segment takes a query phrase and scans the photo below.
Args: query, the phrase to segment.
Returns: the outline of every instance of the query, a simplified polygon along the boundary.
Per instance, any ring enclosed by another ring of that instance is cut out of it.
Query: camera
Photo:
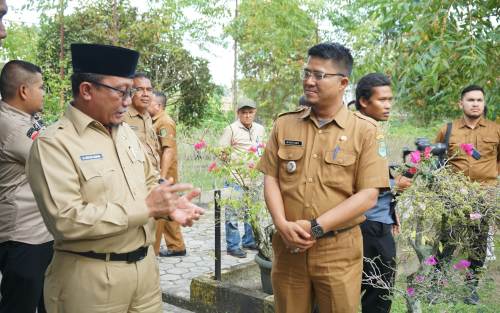
[[[418,151],[423,154],[426,148],[430,147],[430,153],[438,158],[437,162],[433,165],[437,168],[441,167],[444,165],[447,152],[447,145],[443,143],[439,143],[431,144],[428,138],[417,138],[415,141],[416,150],[411,150],[407,147],[403,148],[403,164],[406,163],[406,159],[408,155],[415,151]],[[413,174],[408,172],[408,171],[402,175],[409,178],[413,178]]]

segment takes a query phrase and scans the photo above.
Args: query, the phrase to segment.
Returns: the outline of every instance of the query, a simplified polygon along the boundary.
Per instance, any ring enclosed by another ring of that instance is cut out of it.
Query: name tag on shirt
[[[290,146],[303,146],[302,141],[290,140],[285,139],[284,141],[285,145]]]
[[[90,154],[88,155],[81,155],[80,158],[82,161],[97,160],[101,160],[103,159],[103,155],[101,154]]]

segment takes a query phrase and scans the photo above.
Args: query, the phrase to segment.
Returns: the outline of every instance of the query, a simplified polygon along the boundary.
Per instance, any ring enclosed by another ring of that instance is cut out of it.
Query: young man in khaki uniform
[[[1,296],[0,303],[0,312],[34,313],[37,309],[39,313],[46,312],[43,302],[43,284],[45,271],[52,257],[52,251],[53,240],[44,223],[26,176],[25,167],[32,143],[41,129],[41,124],[34,116],[42,110],[44,91],[44,87],[41,70],[38,66],[24,61],[14,60],[5,64],[0,75],[0,92],[2,96],[0,103],[0,239],[0,271],[2,275],[0,289]]]
[[[167,179],[173,179],[174,183],[178,181],[177,155],[176,134],[176,125],[172,118],[165,112],[167,98],[163,93],[155,92],[151,103],[147,109],[152,118],[153,126],[159,142],[160,147],[158,151],[160,158],[160,177]],[[182,256],[186,255],[186,250],[181,230],[180,225],[173,221],[157,220],[156,240],[154,246],[155,254],[164,257]],[[161,239],[163,233],[168,250],[160,250]]]
[[[462,90],[459,104],[463,112],[463,117],[454,121],[451,125],[448,150],[449,164],[457,171],[462,172],[472,180],[480,183],[485,186],[496,186],[498,182],[497,176],[500,175],[500,125],[488,120],[484,117],[485,105],[484,90],[481,86],[471,85]],[[465,301],[470,304],[478,304],[479,298],[476,289],[478,282],[477,274],[483,266],[486,255],[488,232],[488,221],[482,221],[478,228],[474,230],[475,238],[469,238],[473,243],[474,255],[469,255],[470,267],[473,273],[469,280],[471,295]],[[444,229],[441,239],[444,248],[437,258],[443,262],[449,262],[456,247],[449,238],[449,232]],[[444,125],[439,131],[436,137],[435,142],[446,142],[447,125]],[[471,155],[461,152],[460,144],[473,144],[474,151]]]
[[[389,184],[386,160],[379,155],[380,149],[377,139],[377,126],[375,121],[361,114],[348,111],[341,100],[348,84],[353,62],[350,51],[338,43],[322,43],[308,50],[309,59],[303,71],[303,82],[304,94],[311,107],[282,115],[276,121],[264,154],[257,168],[265,174],[264,187],[266,202],[278,232],[273,237],[274,255],[272,277],[276,312],[310,313],[313,299],[318,303],[320,313],[341,312],[358,312],[360,297],[363,246],[359,225],[364,219],[363,213],[375,205],[379,188],[387,188]]]
[[[151,162],[159,173],[160,167],[160,158],[158,153],[160,146],[153,126],[153,122],[151,117],[147,110],[151,102],[153,95],[153,90],[151,82],[145,74],[141,73],[136,73],[133,79],[133,87],[135,92],[132,98],[132,104],[129,108],[124,121],[132,128],[143,145]]]
[[[193,188],[187,184],[174,185],[167,183],[158,185],[156,172],[138,138],[127,124],[122,122],[131,101],[132,81],[139,55],[136,51],[112,46],[85,44],[71,44],[73,73],[71,80],[74,99],[60,120],[46,129],[33,144],[28,163],[28,178],[44,220],[54,239],[54,257],[46,272],[44,288],[45,304],[48,312],[97,313],[125,312],[160,313],[162,308],[158,266],[152,247],[155,236],[155,219],[168,217],[184,225],[191,225],[204,211],[190,202],[193,197],[199,195],[199,189],[179,198],[176,192]]]

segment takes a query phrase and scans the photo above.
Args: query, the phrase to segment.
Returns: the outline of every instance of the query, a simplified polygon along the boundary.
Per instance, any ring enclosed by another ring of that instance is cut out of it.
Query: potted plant
[[[208,167],[208,171],[225,180],[227,185],[234,186],[241,191],[235,196],[229,197],[221,199],[221,205],[227,208],[247,208],[247,210],[241,210],[236,212],[239,220],[246,221],[251,225],[258,250],[255,260],[261,270],[261,279],[264,292],[272,294],[271,277],[270,277],[273,253],[271,241],[271,237],[275,230],[270,214],[267,210],[263,196],[263,175],[255,168],[265,147],[263,143],[251,147],[246,151],[237,151],[232,147],[212,147],[200,142],[195,144],[195,148],[205,148],[207,152],[213,156],[214,160]]]

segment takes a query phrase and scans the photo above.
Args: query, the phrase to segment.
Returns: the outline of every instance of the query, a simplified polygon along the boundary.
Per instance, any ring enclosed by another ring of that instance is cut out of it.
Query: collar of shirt
[[[15,107],[5,102],[0,100],[0,106],[2,107],[8,112],[15,115],[28,122],[32,122],[33,117],[29,114],[23,111],[22,111]]]
[[[250,128],[245,127],[241,122],[239,119],[236,121],[237,126],[242,129],[249,131],[251,131],[253,127],[254,123],[253,122]]]
[[[84,131],[90,125],[98,125],[104,130],[108,133],[108,131],[105,126],[104,126],[99,122],[93,119],[72,105],[69,105],[64,114],[73,124],[79,135],[81,135]]]
[[[332,119],[323,125],[323,126],[333,121],[341,128],[344,129],[346,125],[349,114],[349,112],[346,106],[342,105],[340,109],[336,112]],[[310,118],[316,125],[319,129],[319,122],[311,106],[305,110],[304,111],[304,112],[298,117],[303,119]]]
[[[463,127],[471,128],[465,123],[465,119],[463,116],[459,121],[458,127],[461,128],[465,128]],[[480,126],[485,127],[486,125],[486,123],[484,119],[484,116],[481,116],[477,125]]]
[[[131,104],[128,108],[128,109],[127,113],[128,111],[129,116],[134,117],[134,116],[138,116],[142,117],[142,114],[139,113],[135,107]]]

